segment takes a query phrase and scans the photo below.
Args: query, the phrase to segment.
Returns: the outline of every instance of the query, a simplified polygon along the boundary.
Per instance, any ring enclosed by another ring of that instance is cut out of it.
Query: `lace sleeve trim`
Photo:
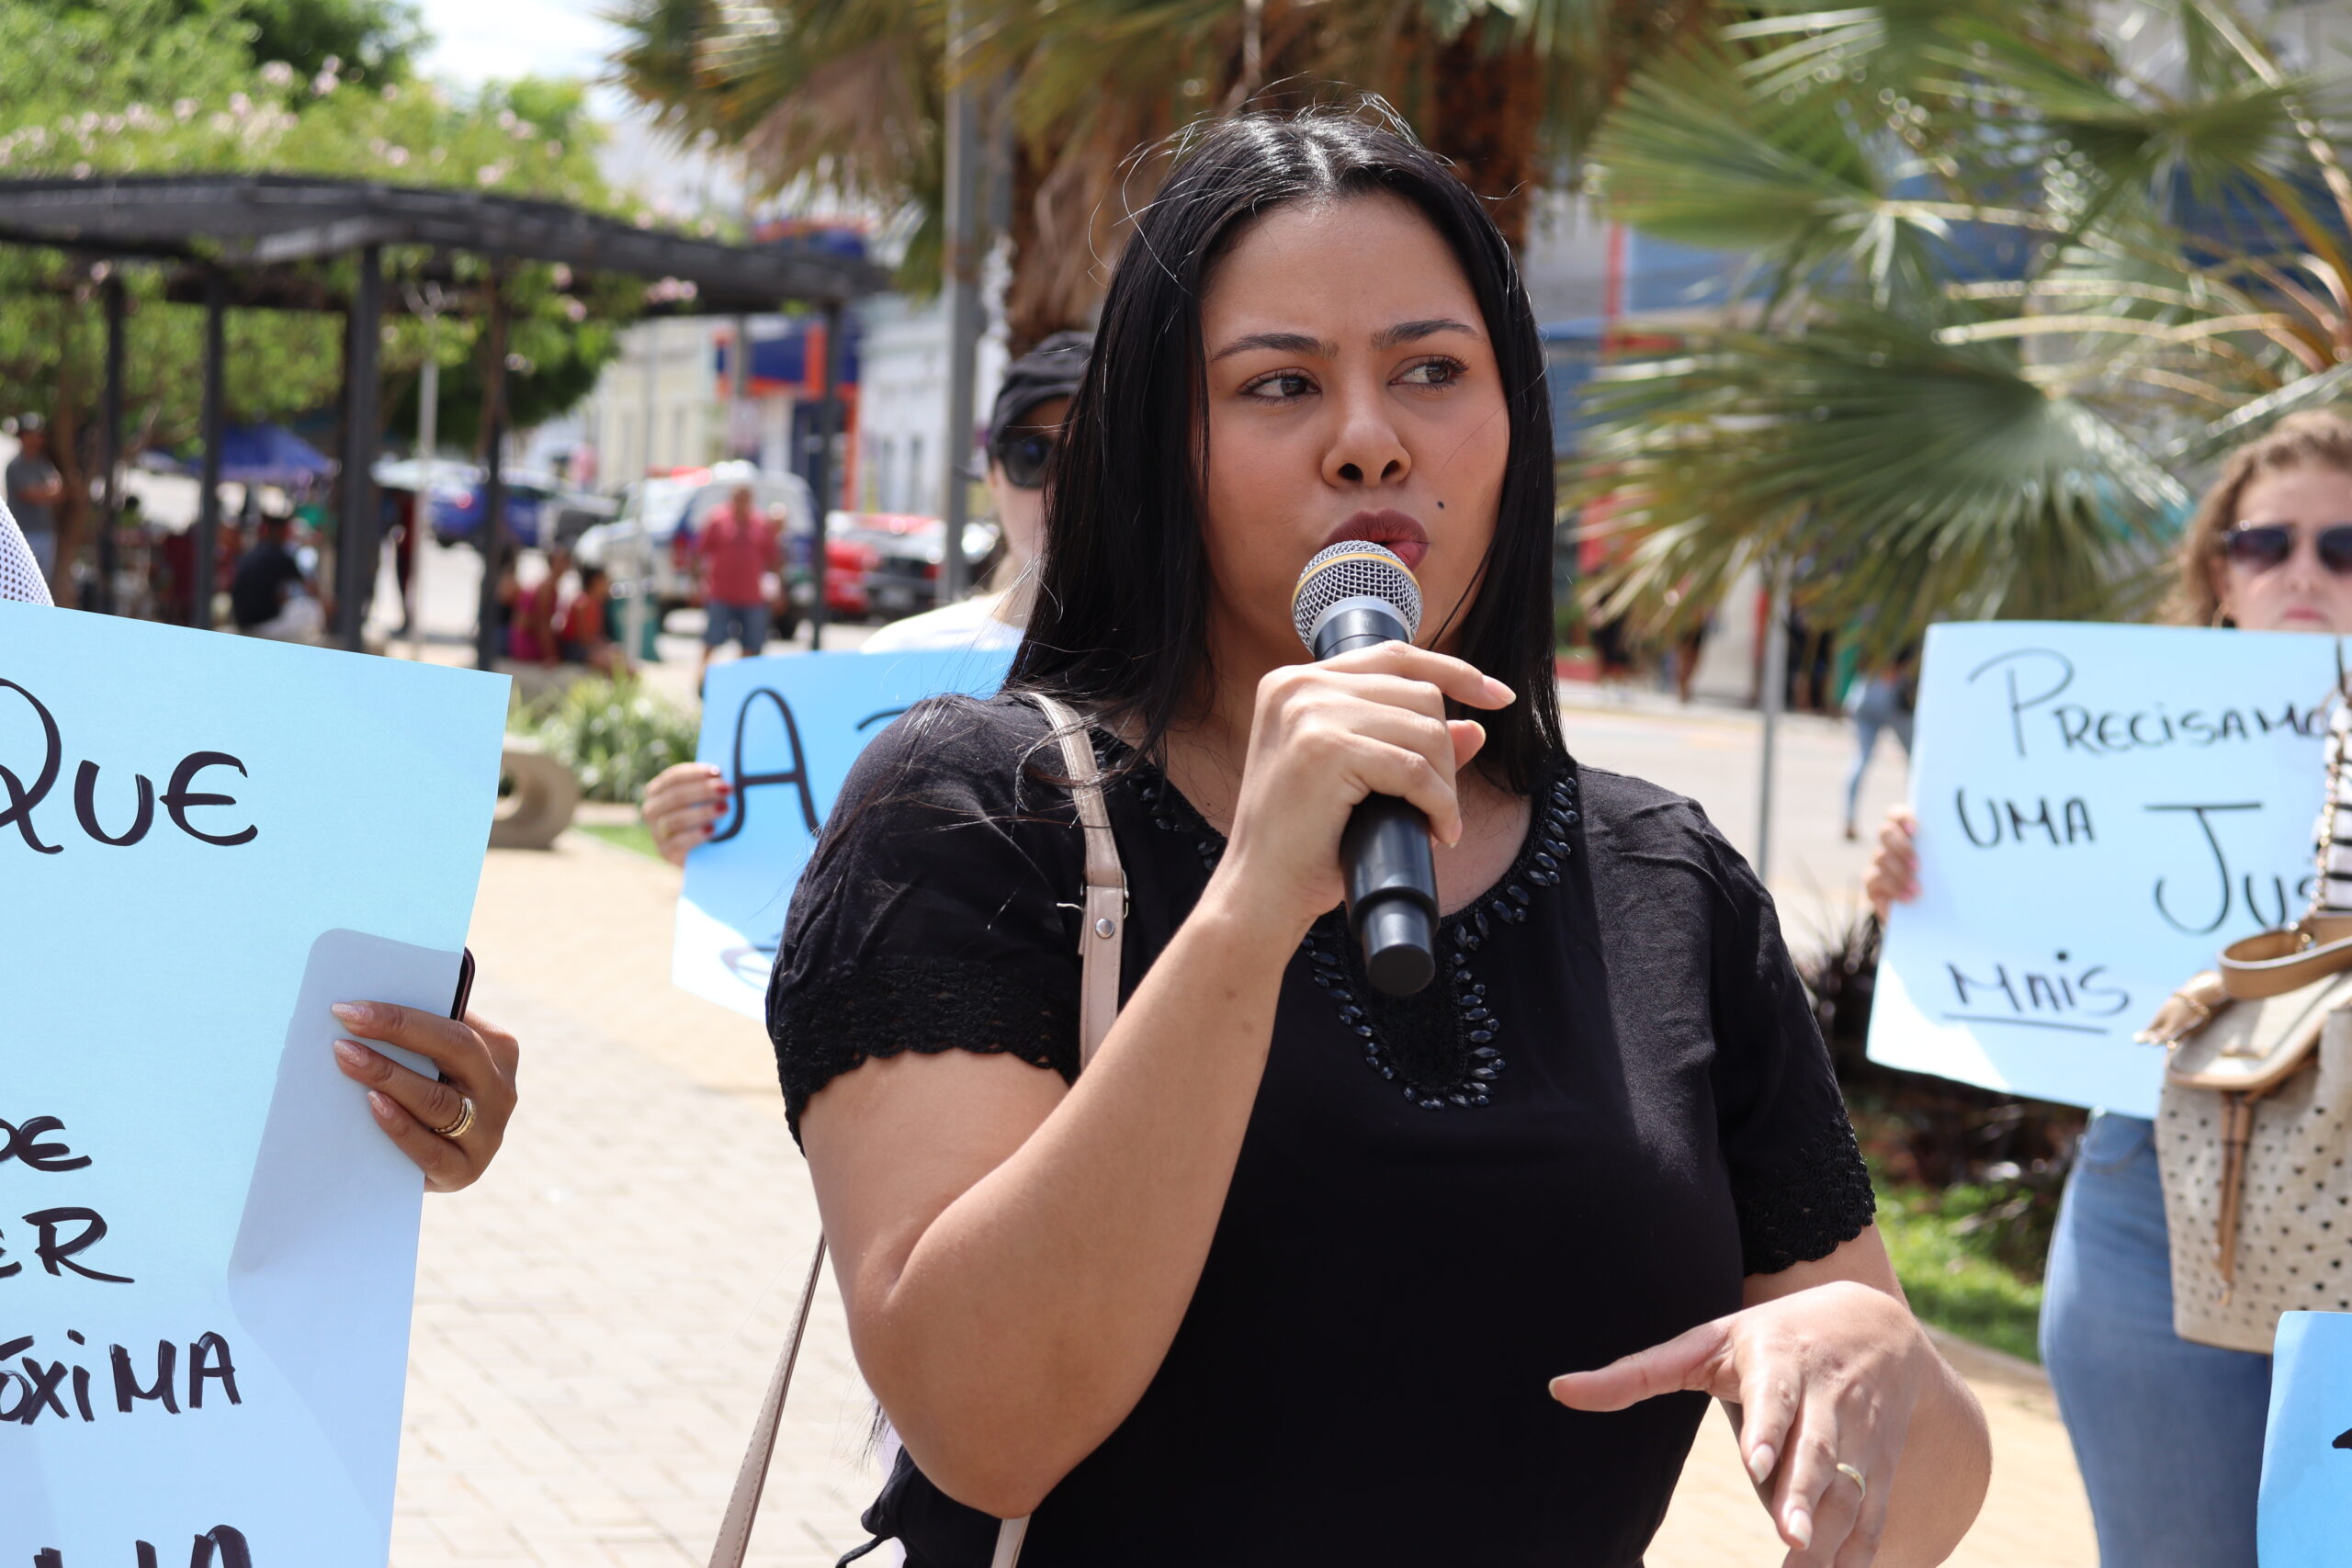
[[[791,1129],[797,1141],[799,1118],[807,1100],[835,1077],[871,1058],[955,1050],[1010,1055],[1073,1080],[1079,1068],[1076,996],[1060,997],[996,965],[941,960],[898,959],[875,962],[779,991],[771,1000],[769,1024]]]
[[[1742,1241],[1744,1275],[1770,1274],[1827,1256],[1870,1225],[1875,1213],[1874,1195],[1849,1122],[1840,1114],[1833,1126],[1824,1127],[1770,1177],[1753,1177],[1735,1186],[1734,1199]]]

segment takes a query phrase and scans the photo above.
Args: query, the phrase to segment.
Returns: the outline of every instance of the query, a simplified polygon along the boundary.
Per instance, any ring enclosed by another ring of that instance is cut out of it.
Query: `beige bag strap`
[[[1081,975],[1080,1010],[1081,1066],[1091,1062],[1119,1010],[1121,937],[1128,909],[1128,888],[1102,792],[1090,728],[1065,704],[1039,694],[1032,697],[1052,724],[1060,745],[1084,839],[1085,888],[1080,938]]]
[[[1123,931],[1127,909],[1127,886],[1103,795],[1089,728],[1066,704],[1035,694],[1032,697],[1057,731],[1085,841],[1085,889],[1080,939],[1080,1066],[1091,1061],[1119,1010]],[[763,1398],[710,1560],[710,1568],[742,1568],[779,1432],[781,1417],[828,1251],[821,1235],[813,1253],[795,1317]],[[1029,1518],[1002,1520],[990,1568],[1017,1568]]]
[[[2267,931],[2230,944],[2221,955],[2218,966],[2225,994],[2235,999],[2262,999],[2288,994],[2352,966],[2352,922],[2340,916],[2311,915],[2297,926]]]

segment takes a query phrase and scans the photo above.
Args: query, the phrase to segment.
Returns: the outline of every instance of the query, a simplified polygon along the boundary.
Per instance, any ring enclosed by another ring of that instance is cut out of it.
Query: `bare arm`
[[[1158,1367],[1188,1304],[1219,1215],[1262,1069],[1283,968],[1303,932],[1273,930],[1238,916],[1230,899],[1208,897],[1152,967],[1083,1077],[1067,1091],[1057,1076],[1009,1056],[905,1055],[865,1064],[811,1098],[801,1124],[862,1369],[924,1473],[951,1495],[1001,1517],[1025,1514],[1131,1410]]]
[[[832,1238],[860,1365],[923,1472],[950,1495],[1001,1517],[1026,1513],[1125,1416],[1154,1375],[1182,1317],[1214,1234],[1261,1074],[1283,973],[1312,919],[1340,900],[1337,840],[1352,804],[1374,789],[1413,799],[1448,842],[1461,831],[1452,774],[1482,739],[1476,725],[1445,721],[1442,697],[1498,707],[1510,694],[1461,662],[1398,644],[1272,675],[1261,689],[1229,849],[1202,899],[1135,994],[1077,1086],[1012,1058],[950,1053],[869,1061],[809,1099],[800,1123],[829,1235]]]

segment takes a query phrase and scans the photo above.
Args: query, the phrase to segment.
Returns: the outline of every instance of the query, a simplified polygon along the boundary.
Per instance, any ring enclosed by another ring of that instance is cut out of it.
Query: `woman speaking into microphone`
[[[1797,1568],[1936,1563],[1973,1519],[1989,1468],[1983,1416],[1909,1314],[1871,1223],[1871,1195],[1825,1053],[1762,886],[1693,804],[1642,782],[1580,767],[1564,750],[1551,682],[1552,433],[1536,331],[1506,245],[1472,193],[1404,133],[1353,115],[1232,118],[1195,133],[1127,243],[1049,482],[1041,592],[1004,694],[910,710],[859,761],[794,901],[769,1004],[788,1113],[810,1161],[862,1370],[905,1447],[866,1522],[922,1568],[1493,1562],[1636,1568],[1712,1395],[1730,1407],[1741,1456]],[[1437,979],[1402,998],[1369,984],[1342,904],[1342,832],[1368,795],[1400,796],[1426,816],[1434,847]],[[1309,558],[1348,540],[1383,545],[1419,580],[1417,636],[1307,662],[1291,594]],[[1090,731],[1127,897],[1098,903],[1066,752],[1047,706]],[[1122,1007],[1080,1074],[1081,942],[1116,944]]]

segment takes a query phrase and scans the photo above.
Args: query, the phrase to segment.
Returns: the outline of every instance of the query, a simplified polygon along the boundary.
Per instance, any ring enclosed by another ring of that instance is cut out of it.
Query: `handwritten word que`
[[[244,762],[225,752],[198,750],[179,761],[160,797],[147,775],[133,774],[133,802],[128,822],[113,832],[101,821],[97,799],[101,771],[96,761],[82,760],[75,773],[73,803],[75,822],[92,843],[125,848],[144,840],[153,827],[159,800],[173,825],[188,837],[215,846],[234,847],[254,841],[259,829],[250,823],[232,828],[210,818],[202,826],[189,815],[198,809],[236,807],[232,795],[196,790],[198,776],[213,768],[229,768],[244,776]],[[45,840],[35,816],[57,784],[62,768],[64,747],[60,725],[49,709],[28,687],[0,677],[0,694],[13,693],[29,708],[43,734],[43,751],[28,784],[23,774],[0,763],[0,828],[14,827],[27,847],[41,854],[62,853],[63,843]]]

